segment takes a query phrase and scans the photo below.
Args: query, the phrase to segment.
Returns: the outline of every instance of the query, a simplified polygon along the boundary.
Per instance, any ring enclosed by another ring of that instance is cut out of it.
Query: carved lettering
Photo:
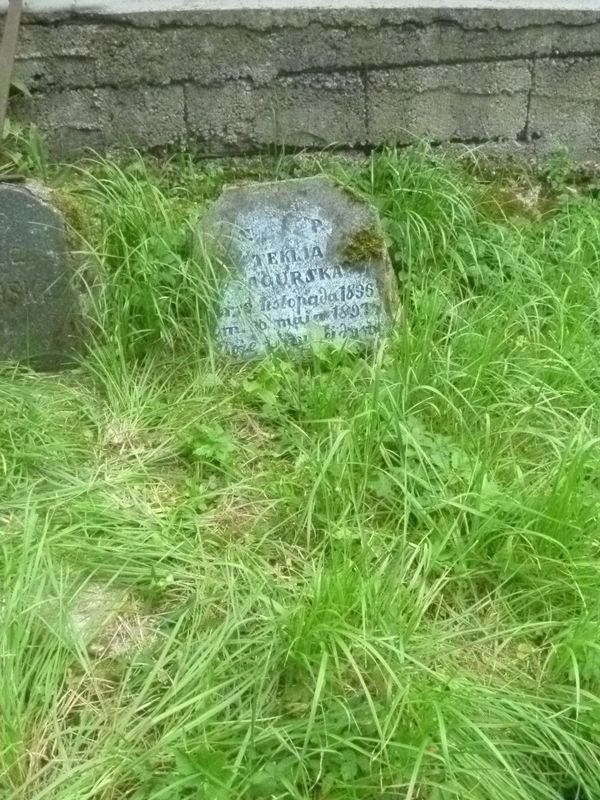
[[[5,261],[5,268],[7,272],[13,269],[23,267],[26,263],[26,254],[22,247],[16,245],[12,245],[4,249],[5,256],[1,259]]]
[[[309,223],[312,233],[317,234],[324,226],[323,220],[316,218],[306,218],[305,216],[305,220]]]
[[[368,209],[361,211],[355,202],[333,186],[321,187],[315,194],[299,180],[231,189],[225,204],[214,214],[220,228],[225,220],[240,231],[233,253],[233,264],[239,277],[225,284],[218,329],[223,345],[231,352],[243,355],[251,352],[262,353],[281,342],[297,346],[317,338],[351,337],[365,340],[386,331],[389,321],[381,293],[381,286],[375,278],[380,273],[387,282],[386,270],[391,269],[383,251],[366,265],[354,266],[344,258],[346,241],[352,243],[352,236],[373,230],[374,216]],[[319,186],[318,179],[311,179],[310,187]]]
[[[250,254],[250,260],[252,268],[262,268],[266,266],[282,266],[324,258],[324,254],[322,248],[317,245],[310,247],[305,245],[300,248],[291,247],[286,247],[278,251],[269,251],[254,253]],[[343,274],[340,266],[336,267],[339,277]]]
[[[41,298],[43,289],[40,285],[38,281],[27,281],[26,279],[13,278],[0,281],[0,302],[27,304],[34,304]]]

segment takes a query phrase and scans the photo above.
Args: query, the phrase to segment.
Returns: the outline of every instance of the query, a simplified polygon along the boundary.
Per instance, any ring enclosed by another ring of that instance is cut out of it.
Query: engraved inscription
[[[10,273],[27,264],[27,252],[24,246],[18,241],[19,237],[18,233],[14,231],[6,214],[0,212],[0,268],[3,272]]]
[[[23,278],[12,277],[12,278],[3,280],[0,284],[0,303],[11,303],[9,302],[32,304],[36,302],[36,297],[39,297],[40,292],[35,282],[30,282]]]
[[[345,339],[368,341],[389,330],[391,319],[382,294],[386,270],[391,270],[387,256],[359,263],[349,263],[343,258],[344,246],[354,233],[374,224],[372,211],[335,188],[326,179],[317,178],[234,188],[217,207],[212,225],[224,247],[230,267],[229,279],[223,288],[216,334],[221,347],[228,354],[240,357],[259,355],[279,345],[301,348],[311,341]],[[304,187],[314,188],[314,195]]]
[[[295,346],[306,345],[315,334],[326,341],[341,338],[363,339],[375,336],[382,332],[381,303],[376,283],[373,278],[359,274],[327,259],[324,247],[318,244],[296,246],[291,242],[285,242],[280,249],[246,253],[242,263],[246,269],[246,286],[228,292],[221,310],[221,323],[218,330],[219,338],[224,342],[226,351],[235,356],[251,355],[262,349],[261,345],[289,344]],[[317,218],[304,217],[313,234],[324,228],[324,222]],[[245,241],[254,241],[248,235]]]

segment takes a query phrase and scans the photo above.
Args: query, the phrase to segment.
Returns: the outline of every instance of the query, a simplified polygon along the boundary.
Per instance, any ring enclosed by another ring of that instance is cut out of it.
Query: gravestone
[[[270,183],[261,183],[230,187],[225,190],[201,223],[201,239],[211,255],[224,269],[221,297],[217,303],[216,339],[221,350],[234,357],[249,358],[262,355],[280,345],[302,349],[311,340],[344,340],[368,343],[389,332],[397,312],[397,287],[376,211],[323,176]]]
[[[49,200],[43,189],[32,185],[0,183],[0,361],[22,361],[36,369],[45,370],[59,369],[72,363],[76,339],[77,309],[76,294],[72,285],[73,267],[67,241],[65,220],[60,212]]]

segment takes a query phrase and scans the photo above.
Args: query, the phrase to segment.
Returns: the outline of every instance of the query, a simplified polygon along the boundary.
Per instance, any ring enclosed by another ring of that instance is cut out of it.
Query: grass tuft
[[[58,169],[42,160],[39,147],[11,160],[53,184],[85,220],[85,249],[101,270],[105,287],[94,295],[93,339],[78,371],[44,377],[6,366],[0,376],[0,796],[13,800],[273,800],[561,800],[600,797],[599,425],[600,421],[600,207],[594,185],[557,161],[538,172],[496,171],[428,151],[386,151],[358,161],[325,156],[200,165],[185,155],[167,161],[90,159]],[[406,319],[380,351],[367,355],[324,346],[300,363],[275,355],[246,365],[225,363],[211,352],[211,323],[216,280],[209,259],[189,249],[189,234],[201,212],[230,180],[309,175],[324,172],[377,205],[401,288]],[[98,640],[77,623],[78,605],[93,591],[99,607],[120,596]],[[521,213],[524,186],[545,204],[539,213]]]

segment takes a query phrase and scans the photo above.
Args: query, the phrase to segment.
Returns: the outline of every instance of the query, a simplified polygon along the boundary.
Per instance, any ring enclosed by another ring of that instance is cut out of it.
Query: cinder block
[[[184,81],[202,85],[211,85],[233,79],[246,78],[256,83],[269,83],[284,71],[301,71],[313,63],[317,53],[327,48],[323,45],[310,48],[306,30],[269,32],[249,30],[242,26],[236,27],[191,26],[160,29],[132,29],[109,26],[99,32],[96,54],[98,83],[102,85],[121,86],[141,84],[157,85]],[[335,56],[329,53],[330,57],[323,60],[328,65],[335,64]]]
[[[574,100],[596,100],[600,98],[600,57],[574,58],[557,60],[553,59],[540,59],[536,61],[533,91],[533,98],[562,98]]]
[[[98,33],[95,55],[98,86],[126,87],[143,85],[150,86],[167,84],[181,76],[171,68],[176,65],[180,54],[175,45],[175,30],[137,29],[112,25],[103,26]]]
[[[391,11],[384,14],[374,8],[372,16],[381,16],[380,25],[368,24],[363,16],[347,12],[347,18],[332,13],[326,24],[310,15],[305,17],[302,25],[293,25],[287,15],[287,23],[266,29],[240,24],[216,25],[202,24],[168,27],[131,27],[109,24],[97,26],[93,50],[97,65],[98,85],[131,86],[141,83],[158,85],[184,80],[203,85],[238,78],[248,78],[257,83],[267,83],[280,76],[312,71],[358,70],[366,66],[399,67],[406,65],[454,63],[458,56],[468,61],[527,57],[531,55],[549,55],[561,52],[597,52],[600,47],[600,22],[577,27],[533,21],[528,17],[522,18],[522,26],[502,27],[496,15],[476,19],[481,27],[469,27],[456,12],[433,13],[431,9],[413,10],[412,17]],[[42,52],[56,54],[72,42],[77,29],[60,37],[43,35]],[[79,48],[89,50],[87,31]]]
[[[478,8],[407,4],[403,7],[366,2],[355,8],[245,8],[242,1],[237,8],[118,14],[81,18],[69,11],[53,16],[29,12],[20,33],[16,73],[34,93],[33,98],[13,98],[12,112],[46,130],[52,147],[65,154],[85,146],[101,147],[130,142],[141,148],[161,147],[189,135],[210,153],[245,152],[272,146],[320,147],[335,143],[350,147],[365,143],[410,142],[419,137],[437,141],[513,142],[527,135],[541,151],[567,145],[575,155],[600,154],[599,92],[600,10],[532,9],[482,5]],[[535,86],[531,91],[531,63],[537,62]]]
[[[83,57],[92,57],[97,53],[100,33],[106,26],[93,24],[84,25],[73,23],[53,24],[49,25],[29,24],[25,21],[20,30],[18,46],[18,58]]]
[[[407,144],[421,137],[437,142],[452,141],[477,141],[515,139],[526,129],[528,94],[531,84],[531,72],[526,62],[513,63],[467,64],[449,66],[419,67],[369,73],[367,82],[369,139],[373,143],[385,142]]]
[[[35,58],[16,59],[14,69],[14,75],[27,86],[30,91],[37,92],[51,90],[56,88],[60,90],[72,88],[94,88],[97,83],[96,78],[95,63],[93,59],[80,56],[51,56]]]
[[[209,153],[217,154],[255,149],[259,143],[257,125],[259,119],[270,119],[270,114],[268,93],[260,90],[248,81],[232,81],[217,87],[208,87],[192,84],[185,86],[186,117],[189,136]]]
[[[116,145],[129,145],[141,148],[155,148],[175,144],[184,140],[186,135],[183,86],[170,87],[144,87],[129,89],[102,89],[98,90],[107,141]]]
[[[366,143],[363,82],[358,75],[322,74],[278,79],[268,86],[256,86],[248,81],[232,81],[218,87],[186,86],[186,103],[188,127],[191,137],[212,152],[240,152],[272,145],[283,147],[325,147],[336,143],[353,146]]]
[[[568,147],[574,156],[588,158],[597,157],[600,153],[600,58],[580,58],[558,61],[547,59],[536,61],[534,84],[530,107],[529,129],[538,151],[545,152]]]
[[[272,96],[272,106],[276,123],[283,142],[295,146],[325,147],[333,144],[354,146],[367,144],[364,83],[359,75],[330,73],[285,78],[276,82]]]
[[[331,9],[239,9],[199,12],[194,11],[148,14],[124,15],[123,20],[132,26],[105,25],[98,33],[96,50],[102,62],[100,72],[110,80],[124,81],[135,72],[141,58],[146,62],[153,81],[167,74],[174,80],[190,80],[198,84],[244,76],[256,81],[262,72],[272,76],[305,71],[352,69],[377,65],[384,67],[455,62],[459,57],[468,61],[530,57],[574,53],[597,53],[600,48],[600,13],[539,9],[534,12],[512,7],[508,9],[472,9],[445,7],[422,7],[388,8],[365,3],[365,8]]]
[[[11,114],[20,119],[35,121],[47,138],[51,151],[58,155],[73,155],[85,148],[102,149],[113,146],[133,146],[146,149],[168,146],[185,139],[184,100],[182,87],[151,87],[147,88],[124,89],[72,90],[15,98],[11,103]]]
[[[106,144],[103,118],[99,93],[91,89],[73,89],[75,90],[54,91],[29,97],[15,97],[11,99],[9,111],[12,117],[25,121],[34,121],[47,139],[51,151],[58,156],[62,156],[74,154],[86,148],[102,149]]]

